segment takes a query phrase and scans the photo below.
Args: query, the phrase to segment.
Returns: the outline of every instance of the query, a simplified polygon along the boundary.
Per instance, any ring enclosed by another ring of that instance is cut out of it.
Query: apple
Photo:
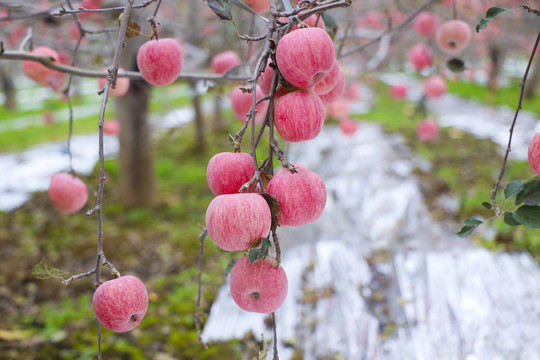
[[[277,310],[282,305],[286,298],[288,290],[288,282],[286,274],[282,266],[276,268],[276,263],[274,259],[268,257],[261,261],[258,261],[252,264],[249,261],[249,256],[245,255],[236,262],[231,271],[229,284],[232,298],[239,307],[246,311],[261,313],[271,313]]]
[[[218,74],[223,74],[233,68],[241,64],[241,60],[237,53],[231,50],[227,50],[217,54],[212,58],[211,63],[211,67],[214,72]]]
[[[299,90],[288,93],[277,98],[274,110],[274,120],[277,131],[284,140],[290,142],[299,142],[315,138],[321,131],[324,123],[325,113],[323,104],[319,97],[312,92],[307,90]]]
[[[111,85],[109,92],[109,96],[114,97],[119,97],[123,96],[128,92],[130,84],[130,79],[126,77],[117,77],[116,87],[114,89]],[[108,78],[98,78],[98,88],[101,89],[105,87]],[[121,73],[126,71],[123,67],[119,67],[117,72]],[[107,71],[107,69],[104,70]]]
[[[433,140],[438,136],[439,131],[439,127],[437,123],[434,119],[430,118],[426,118],[419,123],[416,129],[417,135],[420,140],[425,142]]]
[[[105,134],[112,135],[119,135],[119,134],[121,130],[121,125],[119,121],[115,119],[110,119],[112,120],[108,120],[104,121],[103,126],[103,131]]]
[[[351,119],[345,119],[339,121],[339,125],[340,129],[344,135],[349,136],[351,136],[355,134],[358,129],[358,122]]]
[[[47,111],[42,114],[42,120],[45,125],[49,125],[54,123],[54,115],[52,112],[48,111]]]
[[[425,45],[420,43],[414,45],[411,49],[408,54],[408,59],[413,65],[417,72],[423,69],[432,65],[432,61],[433,55],[431,49]]]
[[[438,98],[447,92],[447,87],[445,79],[439,75],[432,75],[425,81],[424,85],[424,89],[426,97],[432,99]]]
[[[346,80],[345,75],[341,67],[339,69],[338,80],[335,86],[330,92],[326,94],[320,95],[319,96],[324,105],[330,104],[335,101],[344,94],[345,90]]]
[[[309,88],[315,85],[325,77],[330,71],[334,63],[335,53],[334,46],[331,38],[323,29],[316,28],[302,28],[284,35],[278,43],[276,51],[276,59],[278,68],[282,76],[292,85],[304,89]]]
[[[313,88],[313,92],[318,95],[323,95],[328,93],[334,89],[339,79],[340,73],[340,66],[337,60],[338,59],[334,59],[334,63],[329,73]]]
[[[85,183],[77,177],[68,173],[58,173],[51,176],[48,192],[49,197],[56,209],[63,213],[69,214],[74,213],[83,208],[87,201],[88,197],[88,189]]]
[[[451,20],[442,24],[437,30],[435,35],[435,39],[438,46],[445,53],[453,55],[460,53],[467,47],[471,40],[472,36],[471,26],[462,20]]]
[[[529,144],[528,151],[528,160],[531,170],[538,175],[540,175],[540,132],[534,135]]]
[[[275,70],[270,66],[271,61],[268,61],[268,62],[264,71],[260,74],[259,79],[259,84],[261,91],[262,94],[266,95],[270,94],[272,82]]]
[[[244,153],[239,153],[224,152],[214,155],[210,160],[207,167],[207,182],[213,194],[217,195],[238,193],[241,187],[246,183],[252,179],[255,173],[255,166],[254,161],[250,154]]]
[[[251,109],[252,105],[252,94],[247,92],[244,93],[241,89],[241,86],[236,86],[232,91],[230,96],[231,102],[231,106],[235,114],[239,120],[243,123],[246,121],[246,117]],[[268,107],[268,101],[263,101],[256,106],[257,112],[255,116],[255,123],[258,124],[262,123],[264,121]],[[260,86],[256,85],[256,99],[257,101],[264,96],[261,90]],[[248,87],[247,85],[242,88]]]
[[[309,171],[302,171],[288,176],[276,176],[272,178],[268,184],[266,191],[278,199],[280,206],[280,212],[278,218],[280,226],[301,226],[316,221],[321,215],[326,204],[326,188],[323,181],[316,173]]]
[[[244,0],[243,2],[255,12],[260,14],[268,11],[270,7],[270,0]]]
[[[258,245],[261,241],[269,235],[271,224],[271,214],[270,209],[265,199],[258,194],[252,193],[237,193],[220,195],[213,199],[209,205],[206,212],[206,224],[209,236],[219,248],[228,251],[243,251]]]
[[[361,86],[359,84],[355,83],[350,83],[348,86],[347,84],[344,94],[347,99],[355,101],[356,100],[360,100],[362,92]]]
[[[106,328],[115,332],[126,332],[136,327],[146,314],[148,307],[148,292],[143,282],[134,276],[127,275],[103,283],[95,290],[92,300],[92,306],[96,317],[100,324]]]
[[[394,84],[396,85],[392,85],[390,90],[391,96],[394,100],[402,100],[406,98],[408,89],[406,85],[404,84]]]
[[[176,39],[169,38],[164,38],[157,40],[151,40],[143,44],[139,49],[137,55],[137,65],[144,79],[152,85],[161,86],[170,84],[176,80],[180,74],[183,61],[183,49]]]
[[[424,11],[416,16],[413,22],[413,27],[416,33],[421,36],[430,38],[434,35],[436,30],[439,23],[439,19],[438,19],[437,15],[427,11]]]
[[[349,117],[350,113],[350,110],[349,101],[343,98],[341,98],[328,105],[327,108],[327,115],[337,120],[343,120]]]
[[[25,75],[36,82],[44,84],[46,83],[58,73],[56,71],[49,68],[37,61],[25,60],[22,63],[22,69]],[[60,58],[58,53],[53,49],[49,47],[45,46],[40,46],[31,51],[32,54],[46,55],[52,58],[54,62],[60,62]]]

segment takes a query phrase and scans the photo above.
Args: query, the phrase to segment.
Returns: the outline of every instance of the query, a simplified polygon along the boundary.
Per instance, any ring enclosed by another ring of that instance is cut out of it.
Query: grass
[[[493,213],[482,206],[482,202],[490,202],[491,192],[502,164],[502,158],[495,143],[485,139],[477,139],[472,135],[454,128],[442,128],[437,139],[431,142],[422,142],[417,139],[415,127],[423,117],[415,113],[416,104],[410,104],[404,101],[394,101],[389,94],[389,87],[381,82],[372,84],[376,101],[369,113],[358,116],[362,120],[378,122],[389,132],[399,132],[406,139],[408,146],[431,164],[431,171],[415,171],[420,181],[420,185],[431,213],[438,220],[455,222],[457,232],[465,218],[472,216],[488,218],[487,226],[491,226],[497,231],[493,241],[479,236],[472,236],[475,240],[488,248],[510,250],[526,250],[540,260],[540,240],[535,229],[527,228],[523,226],[511,227],[507,225],[500,219],[495,219]],[[512,106],[512,101],[516,104],[519,97],[519,87],[503,88],[495,92],[490,92],[481,85],[461,82],[448,84],[449,91],[458,95],[474,99],[483,103]],[[529,178],[532,174],[526,161],[512,161],[508,164],[501,190],[511,180]],[[459,200],[459,208],[454,212],[450,212],[441,205],[440,198],[443,194]],[[500,192],[497,200],[504,210],[512,210],[514,205],[504,201]],[[540,104],[527,101],[524,106],[531,105],[528,110],[540,112]]]

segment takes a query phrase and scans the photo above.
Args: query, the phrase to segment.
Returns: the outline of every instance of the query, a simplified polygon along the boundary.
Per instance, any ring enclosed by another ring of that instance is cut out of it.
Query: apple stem
[[[255,299],[258,299],[260,295],[258,292],[254,292],[250,295]]]

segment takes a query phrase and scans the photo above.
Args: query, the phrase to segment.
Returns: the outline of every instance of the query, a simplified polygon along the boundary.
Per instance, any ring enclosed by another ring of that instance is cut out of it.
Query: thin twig
[[[278,341],[277,336],[277,326],[275,312],[272,312],[273,324],[274,345],[273,348],[274,348],[273,359],[274,360],[279,360],[278,354],[277,341]]]
[[[524,95],[525,86],[528,74],[533,60],[536,53],[537,48],[540,41],[540,31],[538,34],[533,48],[523,77],[520,83],[520,95],[518,103],[509,131],[509,136],[508,143],[503,162],[500,172],[498,176],[497,181],[491,193],[491,198],[496,216],[500,216],[501,212],[497,203],[496,198],[497,192],[503,177],[506,170],[506,166],[510,151],[511,151],[511,144],[512,140],[513,132],[517,119],[519,113],[522,107],[522,103]]]
[[[124,11],[126,7],[115,7],[111,8],[93,9],[85,9],[81,7],[82,8],[80,8],[76,10],[67,10],[63,8],[57,13],[51,15],[56,16],[62,16],[67,14],[82,13],[102,13],[116,11]],[[155,2],[157,0],[147,0],[147,1],[141,4],[132,6],[131,8],[134,9],[138,9],[146,7],[151,4]]]
[[[198,237],[200,241],[199,269],[198,276],[198,291],[196,308],[195,321],[197,336],[198,341],[203,345],[205,349],[209,349],[204,341],[203,341],[201,333],[201,325],[202,321],[201,317],[200,308],[202,288],[202,270],[203,266],[204,246],[204,242],[206,237],[208,233],[207,229],[198,224],[202,231]]]

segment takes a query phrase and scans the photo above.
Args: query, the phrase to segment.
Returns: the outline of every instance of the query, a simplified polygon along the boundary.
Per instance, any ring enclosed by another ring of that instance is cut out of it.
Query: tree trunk
[[[488,86],[490,90],[495,90],[499,88],[498,77],[503,61],[501,48],[497,45],[491,44],[489,47],[489,57],[491,62],[490,67],[488,73],[489,78],[488,79]]]
[[[156,201],[156,183],[153,162],[153,154],[150,129],[147,119],[151,92],[151,85],[144,80],[131,80],[129,92],[116,100],[116,113],[123,129],[119,135],[120,145],[119,159],[120,165],[120,183],[121,200],[125,207],[141,206],[146,207],[152,207]],[[141,40],[128,40],[121,61],[121,66],[128,70],[136,70],[136,53]]]
[[[201,104],[201,97],[199,93],[196,88],[196,84],[194,81],[190,81],[191,92],[192,96],[192,102],[195,114],[196,136],[196,149],[203,152],[206,151],[206,142],[204,132],[204,124],[202,111]]]
[[[16,101],[16,91],[11,74],[10,70],[7,68],[11,65],[7,61],[3,61],[0,67],[0,78],[5,98],[4,106],[11,111],[15,110],[17,106]]]
[[[222,105],[222,89],[221,87],[218,83],[215,87],[213,94],[214,100],[214,120],[213,129],[215,130],[219,130],[223,128],[224,126],[223,122]]]
[[[538,83],[540,80],[540,58],[538,57],[537,56],[535,61],[534,59],[534,63],[532,72],[527,80],[524,92],[524,97],[528,99],[529,99],[533,98],[536,92],[537,86],[538,88]]]

